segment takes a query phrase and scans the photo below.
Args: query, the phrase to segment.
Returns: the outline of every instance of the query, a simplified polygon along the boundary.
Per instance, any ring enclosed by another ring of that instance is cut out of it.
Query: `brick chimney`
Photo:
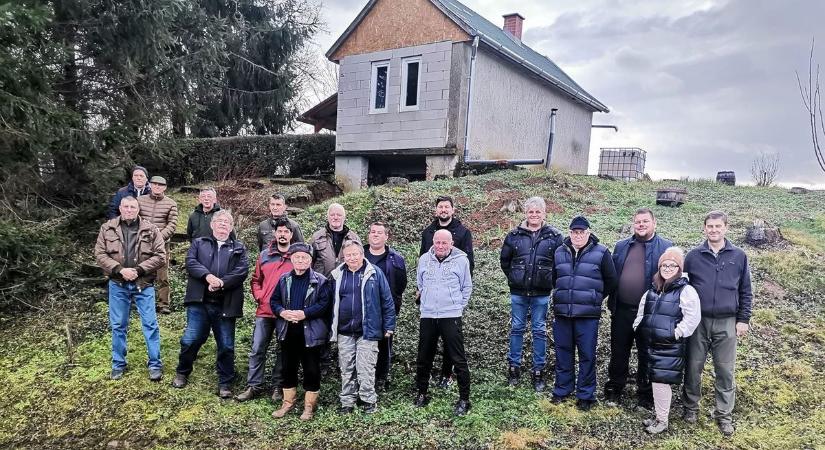
[[[514,37],[520,41],[522,37],[522,32],[524,17],[517,13],[513,13],[502,16],[504,17],[504,23],[503,30],[509,33]]]

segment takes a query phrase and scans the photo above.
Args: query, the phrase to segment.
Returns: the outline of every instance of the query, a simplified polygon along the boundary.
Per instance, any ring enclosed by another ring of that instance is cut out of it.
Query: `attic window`
[[[400,111],[410,111],[419,109],[419,105],[421,62],[421,57],[413,57],[411,58],[406,58],[402,60],[401,91],[401,96]]]
[[[389,61],[377,62],[372,64],[372,68],[370,88],[370,113],[383,113],[387,112],[387,93],[388,75]]]

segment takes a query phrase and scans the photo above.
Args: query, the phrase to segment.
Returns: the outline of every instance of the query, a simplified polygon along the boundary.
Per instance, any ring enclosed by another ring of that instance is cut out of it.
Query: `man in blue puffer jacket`
[[[553,327],[556,358],[555,383],[552,402],[559,403],[572,394],[576,386],[577,407],[585,412],[596,404],[596,353],[599,319],[601,315],[603,299],[614,291],[617,284],[617,276],[610,252],[590,230],[589,220],[582,216],[576,216],[570,224],[570,235],[555,252],[555,289],[553,295],[553,308],[555,316]],[[575,383],[574,358],[577,349],[579,360],[578,379]]]

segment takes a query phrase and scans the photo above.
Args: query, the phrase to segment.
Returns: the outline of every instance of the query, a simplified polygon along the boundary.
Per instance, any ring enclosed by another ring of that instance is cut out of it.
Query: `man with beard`
[[[281,277],[293,269],[289,249],[293,235],[287,219],[281,218],[274,223],[274,239],[269,243],[267,248],[259,255],[251,281],[251,291],[257,306],[253,335],[252,348],[249,358],[249,368],[246,389],[240,394],[234,398],[241,402],[253,399],[262,393],[267,351],[276,328],[277,318],[271,309],[270,302],[271,297]],[[281,387],[283,362],[281,352],[278,350],[273,370],[272,383],[274,388],[272,396],[273,402],[281,401],[282,395]]]

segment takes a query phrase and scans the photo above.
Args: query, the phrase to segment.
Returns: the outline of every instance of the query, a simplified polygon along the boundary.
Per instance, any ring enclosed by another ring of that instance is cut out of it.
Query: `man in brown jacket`
[[[170,314],[170,291],[168,275],[170,248],[170,240],[176,229],[178,214],[177,203],[171,198],[164,195],[167,188],[166,179],[160,176],[153,176],[149,181],[150,194],[138,197],[140,218],[146,219],[157,227],[164,241],[166,257],[164,266],[156,272],[156,304],[157,312],[164,314]]]
[[[149,378],[153,381],[160,381],[162,377],[159,330],[155,308],[155,294],[153,284],[157,270],[164,266],[164,261],[166,256],[163,239],[156,226],[139,216],[139,203],[135,197],[127,196],[122,199],[119,208],[120,216],[107,221],[101,226],[95,247],[95,257],[98,264],[109,278],[109,319],[112,332],[112,368],[110,377],[114,380],[121,379],[126,369],[126,340],[131,303],[134,299],[139,314],[147,347],[148,357]]]
[[[308,242],[313,247],[315,254],[315,258],[313,264],[313,270],[327,277],[339,264],[343,263],[343,256],[342,247],[344,241],[354,241],[360,244],[361,240],[356,233],[348,228],[345,224],[346,212],[343,206],[337,203],[333,203],[328,207],[327,218],[327,224],[313,234]]]

